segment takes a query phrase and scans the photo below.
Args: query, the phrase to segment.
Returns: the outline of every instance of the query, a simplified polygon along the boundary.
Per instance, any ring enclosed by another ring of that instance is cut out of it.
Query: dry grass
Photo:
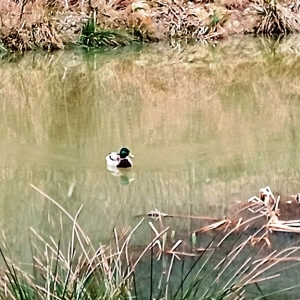
[[[9,49],[22,52],[29,50],[37,49],[51,50],[64,48],[64,44],[74,36],[74,31],[77,31],[77,36],[87,18],[85,13],[87,5],[87,1],[48,1],[44,0],[32,1],[20,1],[6,0],[1,2],[0,7],[0,36],[3,44]],[[69,11],[67,16],[62,17],[61,11]],[[64,31],[69,31],[68,37],[65,37]],[[71,23],[69,27],[67,23]],[[75,21],[76,24],[72,25]]]
[[[246,8],[249,7],[249,1],[247,0],[223,0],[222,3],[227,9],[237,9],[241,11],[242,11]]]
[[[232,230],[222,224],[206,227],[206,230],[199,230],[197,234],[192,234],[191,249],[185,240],[178,238],[175,232],[164,226],[164,218],[169,217],[176,218],[180,217],[187,218],[192,216],[172,216],[155,212],[155,216],[159,221],[155,223],[148,222],[153,236],[149,241],[148,245],[142,245],[142,250],[134,250],[131,244],[137,230],[142,230],[143,219],[128,233],[119,234],[114,229],[114,240],[110,246],[101,245],[94,248],[89,238],[84,232],[78,222],[82,205],[73,218],[59,203],[31,184],[38,193],[60,209],[73,225],[66,245],[64,240],[56,242],[52,237],[45,239],[42,235],[32,228],[30,228],[37,240],[41,242],[42,248],[36,244],[32,244],[33,275],[21,269],[1,251],[1,255],[6,265],[6,269],[0,280],[0,297],[11,300],[30,299],[124,299],[149,296],[159,299],[172,299],[177,296],[181,299],[212,299],[241,299],[248,298],[254,295],[261,297],[280,294],[284,291],[297,290],[300,285],[287,281],[277,286],[276,281],[287,268],[287,271],[300,261],[299,253],[300,247],[294,246],[284,248],[277,251],[253,246],[265,238],[260,236],[264,228],[259,228],[254,234],[247,234],[247,229],[241,230],[240,226],[245,225],[247,221],[234,226]],[[148,277],[147,289],[144,285],[139,287],[145,290],[143,296],[139,296],[137,281],[144,274]],[[139,264],[150,260],[150,269],[137,271]],[[224,233],[206,237],[207,233],[221,228]],[[162,272],[154,272],[154,268],[159,261],[163,266]],[[177,281],[180,276],[179,284],[174,285],[173,280]],[[242,234],[236,234],[237,226]],[[64,229],[59,226],[58,228],[62,233]],[[200,243],[206,245],[201,248]],[[198,218],[204,220],[209,218]]]
[[[77,43],[80,33],[84,25],[89,18],[95,20],[99,29],[122,30],[129,29],[142,41],[150,42],[168,39],[182,39],[193,40],[204,43],[216,40],[237,32],[254,32],[266,35],[286,34],[299,31],[299,25],[298,1],[287,4],[261,1],[253,4],[248,1],[222,1],[218,3],[206,3],[200,2],[188,4],[184,1],[176,4],[169,1],[158,1],[152,2],[148,1],[110,1],[106,2],[81,0],[48,1],[44,0],[30,1],[21,1],[5,0],[0,3],[0,36],[4,45],[9,49],[23,51],[39,48],[47,50],[62,49],[68,43]],[[256,17],[257,13],[261,15],[260,19]]]
[[[259,196],[254,196],[249,199],[247,204],[242,204],[242,207],[232,215],[226,218],[220,219],[216,219],[211,217],[180,215],[175,215],[163,213],[156,210],[148,213],[149,217],[159,220],[161,226],[166,218],[181,218],[197,220],[201,223],[207,223],[200,228],[194,230],[192,235],[196,237],[203,238],[203,234],[211,232],[222,232],[219,242],[217,243],[217,247],[220,247],[233,233],[242,232],[249,235],[249,244],[253,245],[263,242],[266,246],[271,247],[272,233],[279,232],[300,233],[300,220],[292,218],[299,215],[300,207],[299,194],[285,197],[281,200],[279,195],[276,199],[269,186],[259,190]],[[250,233],[255,229],[255,234]],[[229,211],[235,211],[232,207]],[[240,207],[236,203],[235,207]]]
[[[254,6],[258,12],[261,16],[261,22],[256,26],[255,31],[256,33],[271,36],[286,35],[290,33],[300,32],[299,17],[299,5],[298,0],[292,3],[280,3],[276,1],[262,1]]]

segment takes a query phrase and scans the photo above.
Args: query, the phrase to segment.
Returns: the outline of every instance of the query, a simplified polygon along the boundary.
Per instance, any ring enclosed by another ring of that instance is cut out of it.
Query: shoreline
[[[0,4],[1,27],[0,32],[0,51],[21,52],[38,49],[49,50],[63,49],[70,44],[78,44],[89,21],[94,23],[93,31],[88,28],[88,34],[84,40],[90,42],[92,33],[93,48],[101,47],[109,37],[100,33],[107,32],[115,38],[120,36],[124,43],[120,43],[111,37],[112,43],[106,43],[113,48],[135,41],[149,43],[177,39],[191,39],[199,43],[213,42],[237,34],[256,34],[270,36],[286,35],[296,32],[300,32],[300,16],[298,8],[294,2],[285,3],[265,2],[252,2],[245,0],[222,0],[214,3],[206,2],[124,0],[103,1],[99,0],[82,1],[78,0],[38,0],[30,2],[25,1],[17,3],[12,0]],[[84,46],[91,47],[88,43]]]

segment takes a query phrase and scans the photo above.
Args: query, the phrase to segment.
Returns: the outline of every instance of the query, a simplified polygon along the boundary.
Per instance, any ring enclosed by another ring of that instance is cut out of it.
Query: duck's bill
[[[129,153],[129,156],[132,158],[136,157],[131,153]]]

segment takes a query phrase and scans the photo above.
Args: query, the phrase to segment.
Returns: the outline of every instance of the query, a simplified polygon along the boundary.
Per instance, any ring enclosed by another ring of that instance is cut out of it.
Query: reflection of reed
[[[249,57],[238,57],[234,63],[221,47],[213,53],[206,48],[190,48],[180,54],[156,48],[135,53],[121,52],[117,55],[97,54],[86,57],[78,53],[56,53],[41,57],[36,54],[29,54],[17,64],[3,62],[0,73],[3,80],[1,84],[0,105],[2,112],[0,127],[0,163],[6,166],[0,173],[3,186],[0,202],[2,206],[1,226],[17,231],[38,220],[28,219],[28,209],[33,215],[41,217],[44,208],[40,198],[28,191],[27,183],[33,183],[53,197],[67,204],[68,211],[74,212],[81,204],[85,204],[84,216],[85,224],[98,237],[111,229],[118,218],[121,223],[132,223],[132,216],[157,208],[170,213],[205,214],[223,216],[230,201],[247,199],[261,185],[272,184],[277,190],[295,194],[299,187],[293,182],[299,175],[298,149],[299,139],[299,104],[296,100],[300,91],[294,69],[288,68],[282,60],[267,65],[263,55],[257,56],[254,63],[249,63]],[[128,186],[121,186],[118,178],[114,178],[105,170],[104,157],[108,152],[124,145],[130,147],[137,156],[135,168],[131,172],[136,180]],[[71,197],[66,196],[75,179],[75,186]],[[192,54],[194,63],[187,63]],[[97,217],[90,218],[96,212]]]
[[[6,132],[26,140],[41,143],[49,139],[54,139],[76,148],[83,135],[87,139],[99,134],[99,141],[108,140],[113,137],[116,144],[126,140],[142,148],[141,141],[147,146],[170,145],[203,141],[210,143],[217,141],[220,150],[225,149],[228,153],[232,149],[240,146],[240,128],[244,128],[243,137],[243,147],[253,149],[256,143],[268,144],[273,134],[287,140],[290,135],[282,130],[290,115],[289,107],[281,95],[292,93],[293,71],[290,78],[287,73],[283,79],[280,75],[280,86],[274,86],[274,78],[270,78],[271,72],[277,72],[272,65],[262,75],[258,66],[249,64],[232,66],[230,72],[227,68],[212,72],[207,64],[201,73],[196,69],[187,69],[181,64],[168,65],[162,69],[161,65],[147,67],[137,64],[137,60],[119,60],[106,58],[106,63],[93,70],[89,63],[69,66],[66,75],[65,66],[58,68],[63,61],[59,56],[55,63],[50,63],[50,68],[56,69],[55,73],[51,73],[42,66],[38,69],[30,69],[23,64],[23,69],[8,66],[5,83],[6,87],[15,86],[3,90],[4,108],[10,116],[2,126]],[[267,93],[277,108],[275,112],[268,109]],[[267,121],[270,136],[258,135]],[[102,58],[95,57],[95,64],[100,65]],[[223,133],[231,131],[231,139],[228,143],[228,135]],[[16,99],[12,104],[4,100]],[[296,82],[294,93],[298,93]],[[255,139],[251,136],[256,132]],[[83,148],[84,139],[80,144]],[[142,55],[138,60],[144,60]]]
[[[282,95],[289,93],[298,93],[297,85],[293,77],[286,76],[282,78],[278,87],[274,86],[274,78],[270,78],[270,74],[277,71],[272,65],[265,75],[260,72],[263,62],[259,65],[244,64],[234,65],[228,72],[227,67],[212,73],[207,65],[200,73],[197,68],[187,69],[181,64],[174,64],[171,69],[168,65],[163,70],[161,65],[144,66],[136,63],[136,60],[121,60],[105,57],[105,63],[101,64],[102,58],[95,58],[96,70],[93,64],[84,64],[67,66],[68,70],[65,75],[65,64],[59,56],[56,65],[52,64],[56,71],[52,73],[42,66],[38,69],[31,69],[23,65],[24,74],[16,75],[21,70],[10,66],[4,75],[6,88],[2,94],[5,109],[12,115],[5,122],[11,133],[18,137],[23,132],[22,139],[40,142],[50,139],[56,139],[70,146],[77,147],[76,142],[83,135],[100,135],[100,140],[109,139],[112,135],[116,141],[128,141],[142,147],[141,140],[145,146],[172,145],[191,142],[195,143],[216,141],[221,151],[231,152],[232,147],[240,147],[240,128],[243,128],[243,134],[249,137],[253,131],[262,135],[256,135],[256,139],[245,139],[242,146],[253,149],[260,143],[267,144],[273,134],[279,134],[285,140],[288,136],[282,132],[282,125],[287,123],[290,116],[290,109]],[[267,92],[277,108],[275,112],[272,106],[267,106],[264,99]],[[266,119],[269,126],[261,133],[261,129],[265,124]],[[232,137],[228,143],[228,134],[223,134],[230,131]],[[16,100],[12,103],[7,101],[12,98]],[[63,62],[64,68],[58,69]],[[16,127],[13,120],[18,120]],[[138,59],[143,60],[143,55]],[[28,137],[28,129],[31,133]]]

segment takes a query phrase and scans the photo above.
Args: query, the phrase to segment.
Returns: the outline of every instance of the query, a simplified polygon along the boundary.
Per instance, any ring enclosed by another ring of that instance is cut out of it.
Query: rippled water
[[[299,169],[300,119],[300,66],[298,56],[285,50],[284,46],[271,44],[264,40],[248,38],[224,41],[216,47],[195,45],[173,48],[160,44],[136,48],[97,53],[86,53],[75,50],[49,54],[29,53],[23,57],[2,61],[0,65],[0,109],[0,158],[1,166],[0,225],[10,247],[21,253],[31,227],[44,232],[49,230],[49,223],[59,227],[64,221],[58,208],[28,184],[32,184],[55,200],[74,216],[80,206],[84,205],[78,221],[93,240],[107,241],[116,223],[119,227],[135,226],[139,217],[156,208],[166,214],[224,216],[236,201],[244,201],[256,194],[259,188],[269,185],[276,191],[286,194],[297,193],[300,189]],[[106,169],[105,156],[111,151],[116,151],[123,146],[129,147],[135,156],[133,169],[115,177]]]

